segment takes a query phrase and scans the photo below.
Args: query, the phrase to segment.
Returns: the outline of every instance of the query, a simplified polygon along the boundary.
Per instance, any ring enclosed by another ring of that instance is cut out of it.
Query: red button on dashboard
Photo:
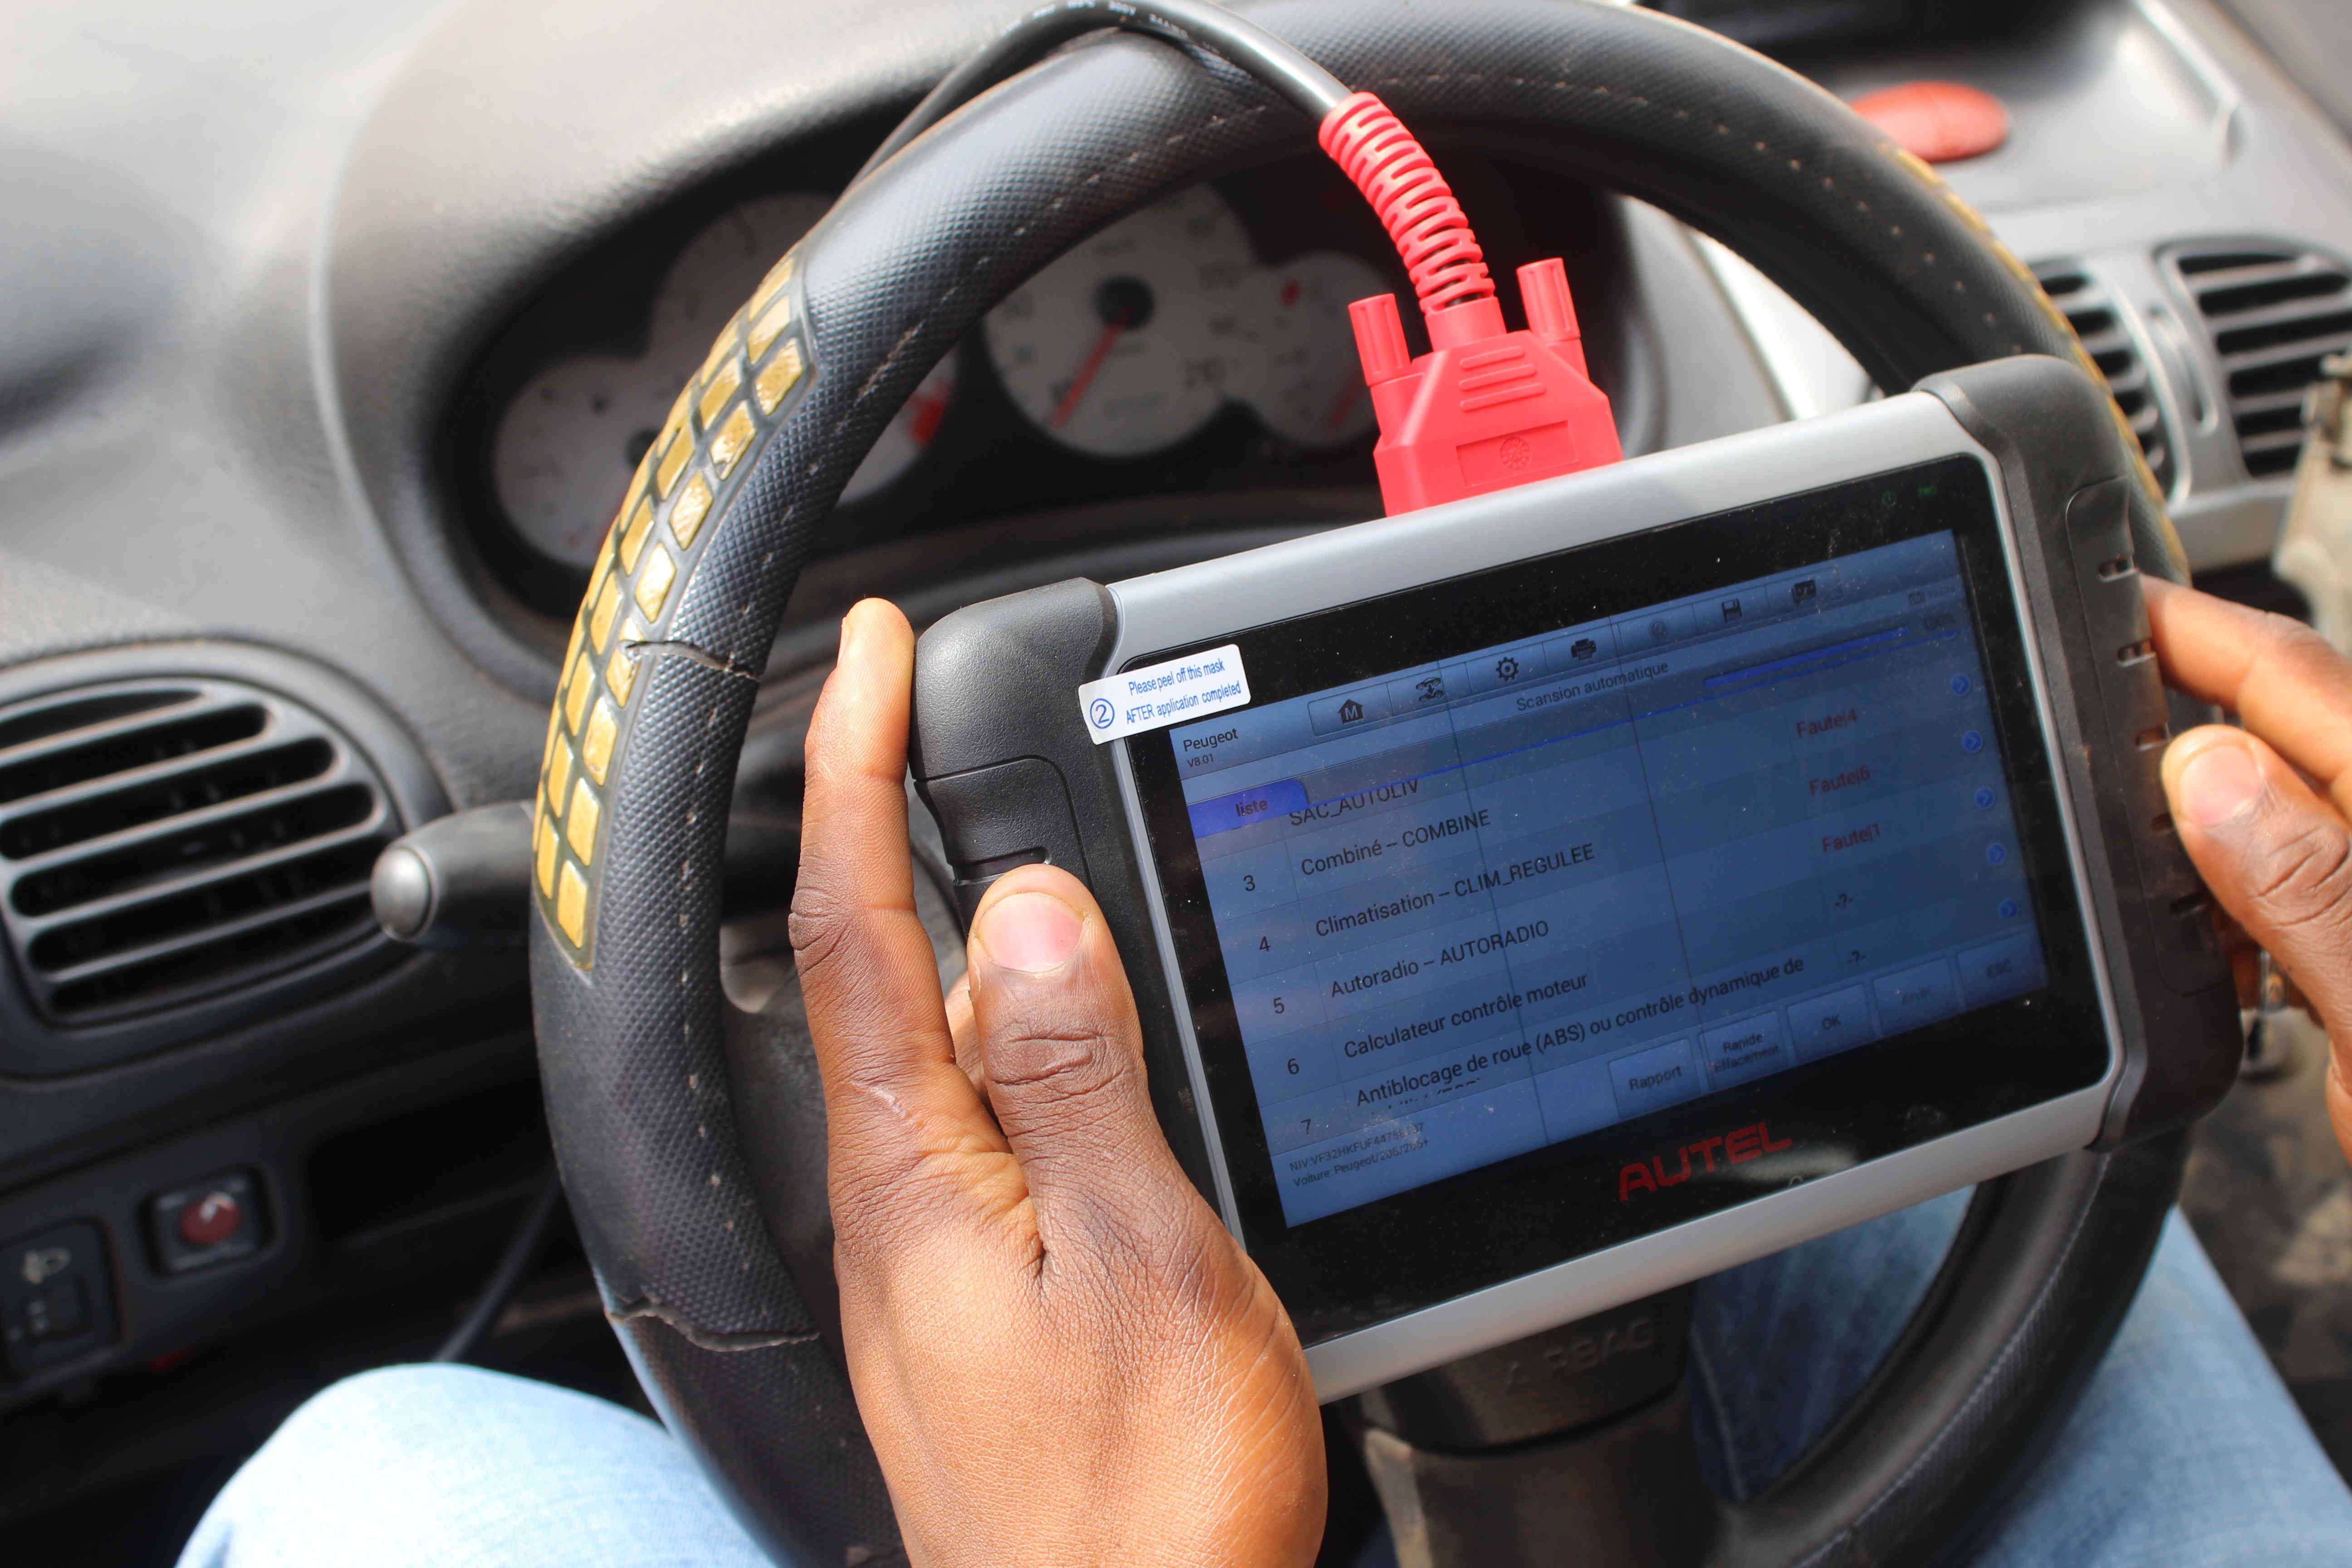
[[[235,1197],[226,1192],[213,1191],[184,1205],[179,1213],[176,1227],[182,1238],[191,1247],[206,1247],[215,1246],[234,1237],[244,1223],[244,1211]]]
[[[1883,131],[1900,146],[1929,163],[1951,162],[1989,153],[2003,144],[2010,130],[2009,112],[1998,98],[1975,87],[1947,81],[1916,81],[1878,90],[1853,100],[1851,107]]]

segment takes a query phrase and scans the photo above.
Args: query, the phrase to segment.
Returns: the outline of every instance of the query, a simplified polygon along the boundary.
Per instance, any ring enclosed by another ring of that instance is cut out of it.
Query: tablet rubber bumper
[[[2235,991],[2201,883],[2172,826],[2160,777],[2168,712],[2139,579],[2144,569],[2178,576],[2133,523],[2140,491],[2136,478],[2076,456],[2070,434],[2106,414],[2089,388],[2051,377],[2028,359],[2013,359],[1925,378],[1918,389],[1942,400],[1963,426],[1999,458],[2016,529],[2026,592],[2043,647],[2054,737],[2068,753],[2068,773],[2114,994],[2123,1058],[2097,1147],[2110,1148],[2184,1126],[2212,1109],[2233,1083],[2242,1047]]]
[[[1098,900],[1137,997],[1152,1102],[1178,1158],[1197,1188],[1215,1202],[1209,1150],[1149,915],[1140,861],[1129,834],[1110,746],[1096,744],[1083,724],[1076,688],[1099,672],[1118,631],[1118,609],[1107,589],[1083,579],[1013,595],[950,615],[924,632],[918,647],[909,758],[916,789],[940,825],[960,915],[967,923],[991,882],[1019,865],[1044,862],[1061,866],[1085,880]]]
[[[1090,879],[1061,773],[1043,758],[1028,757],[961,773],[925,781],[918,787],[938,819],[952,872],[959,916],[967,928],[988,888],[1002,875],[1020,866],[1041,863],[1063,867],[1084,880]]]

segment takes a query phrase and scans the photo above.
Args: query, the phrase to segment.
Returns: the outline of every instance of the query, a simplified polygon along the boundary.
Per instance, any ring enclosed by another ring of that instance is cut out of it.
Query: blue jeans
[[[765,1561],[658,1426],[584,1395],[478,1370],[437,1366],[391,1368],[346,1380],[304,1405],[229,1483],[198,1526],[180,1568],[753,1568]],[[1977,1564],[2083,1568],[2284,1568],[2352,1562],[2352,1501],[2185,1225],[2176,1214],[2117,1341],[2050,1454],[1990,1525]],[[1742,1267],[1702,1286],[1693,1340],[1692,1389],[1702,1461],[1718,1489],[1738,1497],[1764,1486],[1837,1415],[1899,1332],[1950,1239],[1966,1198],[1958,1194]],[[1380,1540],[1364,1560],[1394,1562]]]

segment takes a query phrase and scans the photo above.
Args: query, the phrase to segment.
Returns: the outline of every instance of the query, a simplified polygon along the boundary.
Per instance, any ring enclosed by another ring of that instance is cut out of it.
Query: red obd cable
[[[1425,152],[1381,100],[1368,92],[1356,92],[1331,111],[1318,129],[1320,144],[1369,200],[1391,235],[1425,310],[1438,310],[1476,300],[1491,300],[1495,293],[1481,251],[1456,199]]]
[[[1556,258],[1517,269],[1528,329],[1508,331],[1484,257],[1460,205],[1426,152],[1375,94],[1356,91],[1321,121],[1319,142],[1370,202],[1395,244],[1418,296],[1432,350],[1415,359],[1409,353],[1396,299],[1386,293],[1353,302],[1350,313],[1361,365],[1381,431],[1374,456],[1387,512],[1393,514],[1615,461],[1622,455],[1607,397],[1591,382],[1563,266]]]

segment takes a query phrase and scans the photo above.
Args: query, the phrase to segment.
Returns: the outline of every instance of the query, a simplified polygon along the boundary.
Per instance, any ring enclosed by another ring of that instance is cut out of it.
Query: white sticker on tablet
[[[1077,692],[1083,721],[1096,744],[1246,705],[1251,700],[1238,646],[1229,645],[1082,684]]]

